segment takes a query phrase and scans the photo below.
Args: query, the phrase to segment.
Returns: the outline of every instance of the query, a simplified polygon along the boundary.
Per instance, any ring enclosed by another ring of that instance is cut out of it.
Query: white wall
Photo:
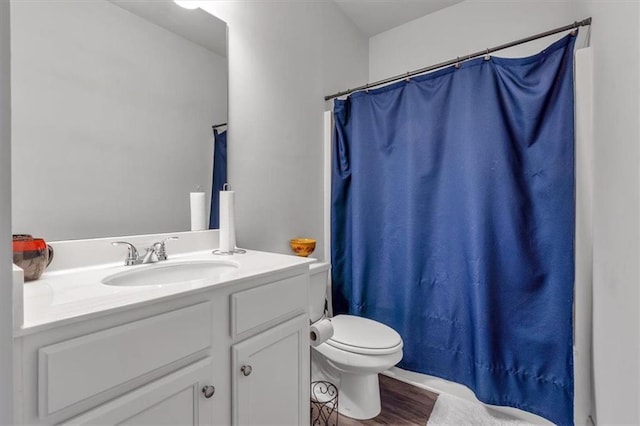
[[[178,231],[190,229],[189,194],[199,186],[210,192],[213,148],[211,125],[227,119],[227,66],[225,58],[116,6],[106,0],[96,0],[89,2],[11,2],[13,169],[13,233],[27,233],[54,240]]]
[[[367,77],[367,38],[359,33],[331,1],[243,2],[204,2],[204,8],[227,22],[229,29],[229,180],[236,192],[236,221],[239,246],[285,253],[290,253],[287,240],[297,236],[314,237],[319,241],[313,256],[322,257],[323,247],[322,160],[324,95],[365,81]]]
[[[574,1],[549,1],[517,0],[506,2],[499,0],[467,0],[370,38],[369,74],[370,82],[400,74],[467,54],[506,43],[576,21],[585,18],[587,13],[583,5]],[[554,36],[501,51],[495,55],[505,57],[524,56],[535,54],[562,36]],[[581,47],[584,43],[578,39],[577,47]]]
[[[612,1],[608,2],[593,1],[587,3],[589,14],[593,16],[591,40],[594,57],[594,138],[595,144],[594,161],[595,169],[594,192],[594,350],[596,413],[598,424],[640,424],[639,358],[639,260],[640,250],[638,237],[640,233],[639,184],[638,166],[639,154],[639,57],[639,2]]]
[[[13,424],[13,355],[12,334],[13,330],[12,309],[12,295],[11,242],[11,134],[10,111],[10,35],[9,2],[0,2],[0,424]]]

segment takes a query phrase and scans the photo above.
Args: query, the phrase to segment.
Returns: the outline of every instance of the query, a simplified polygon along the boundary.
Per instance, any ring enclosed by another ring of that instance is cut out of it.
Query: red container
[[[24,270],[24,277],[25,281],[37,280],[41,276],[45,269],[50,264],[53,259],[54,253],[53,248],[48,245],[43,239],[37,238],[25,234],[13,235],[13,263]]]

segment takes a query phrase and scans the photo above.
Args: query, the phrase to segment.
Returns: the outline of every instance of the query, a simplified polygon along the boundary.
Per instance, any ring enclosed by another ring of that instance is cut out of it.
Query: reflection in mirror
[[[139,1],[126,0],[58,1],[11,1],[13,232],[31,234],[50,241],[111,236],[183,231],[190,230],[190,193],[200,188],[206,192],[207,206],[210,200],[213,160],[213,124],[227,122],[227,89],[226,24],[202,10],[185,10],[169,0]]]

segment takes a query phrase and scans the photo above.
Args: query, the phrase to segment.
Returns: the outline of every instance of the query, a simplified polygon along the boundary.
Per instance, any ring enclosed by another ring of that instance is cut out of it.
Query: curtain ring
[[[487,47],[486,52],[484,56],[484,60],[486,61],[490,60],[489,47],[488,49]]]
[[[454,66],[455,66],[456,69],[459,69],[460,67],[460,57],[457,57],[457,61]]]
[[[406,75],[405,81],[408,82],[410,81],[410,76],[409,74],[411,73],[407,72]]]
[[[574,27],[572,31],[569,33],[573,36],[576,36],[577,34],[578,29],[579,25],[578,21],[574,21],[573,27]]]

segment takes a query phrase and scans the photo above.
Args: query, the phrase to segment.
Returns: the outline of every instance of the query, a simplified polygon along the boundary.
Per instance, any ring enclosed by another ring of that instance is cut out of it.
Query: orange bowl
[[[314,251],[316,244],[316,240],[308,238],[296,238],[290,240],[290,246],[293,252],[298,256],[306,257],[310,255]]]

